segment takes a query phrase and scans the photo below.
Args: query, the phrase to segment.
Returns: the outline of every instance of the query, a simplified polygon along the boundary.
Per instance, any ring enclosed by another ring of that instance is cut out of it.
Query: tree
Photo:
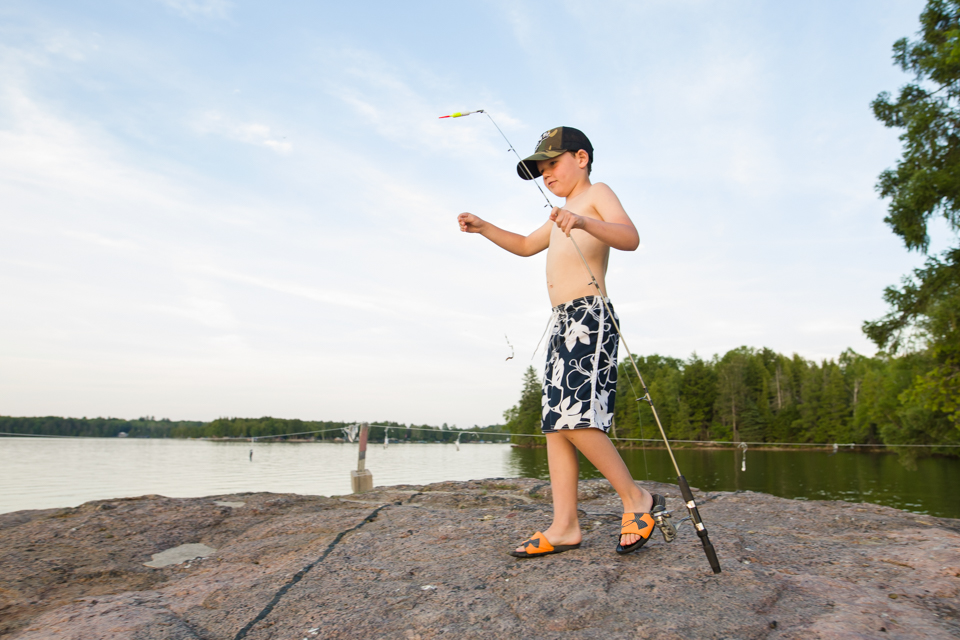
[[[889,213],[885,220],[904,241],[908,249],[926,251],[929,245],[928,220],[939,212],[956,231],[960,221],[960,100],[960,0],[930,0],[921,15],[921,40],[912,42],[903,37],[893,45],[894,60],[903,70],[914,74],[915,81],[902,87],[896,101],[892,103],[888,92],[883,92],[871,103],[875,116],[888,127],[906,129],[900,138],[904,145],[903,156],[895,168],[883,171],[876,186],[882,198],[891,198]]]
[[[902,129],[903,153],[895,168],[882,172],[876,187],[881,197],[891,199],[885,221],[911,251],[928,252],[930,241],[927,225],[934,216],[942,216],[954,233],[960,231],[960,0],[929,0],[920,17],[919,40],[900,39],[893,46],[895,64],[914,76],[914,81],[902,87],[895,102],[887,92],[880,93],[872,104],[874,115],[888,127]],[[881,348],[894,355],[900,350],[929,352],[933,366],[916,377],[913,385],[900,398],[918,410],[941,412],[960,428],[960,258],[960,248],[953,247],[939,256],[929,256],[925,267],[904,278],[901,288],[887,287],[883,297],[891,308],[885,317],[864,324],[864,332]]]
[[[821,373],[823,377],[822,392],[817,412],[817,419],[813,439],[817,442],[850,442],[851,403],[842,373],[841,367],[832,361],[823,361],[821,368]]]
[[[748,361],[750,354],[748,347],[740,347],[729,352],[721,359],[717,366],[718,382],[718,394],[716,402],[716,409],[722,424],[730,427],[733,442],[740,442],[738,422],[742,425],[744,412],[747,408],[748,388],[747,379]]]
[[[507,430],[514,434],[533,434],[540,433],[542,402],[542,387],[540,379],[533,367],[529,366],[526,370],[523,377],[523,385],[520,402],[503,413]],[[535,443],[528,437],[514,437],[510,440],[516,444],[530,445]]]
[[[615,409],[615,418],[618,436],[624,438],[637,438],[656,439],[660,438],[650,406],[643,393],[643,386],[639,381],[632,365],[627,358],[618,364],[617,391]],[[672,424],[676,422],[679,409],[682,363],[679,359],[657,355],[639,356],[633,355],[634,360],[647,387],[665,431],[673,437],[678,437],[672,430]]]
[[[694,353],[684,365],[681,386],[681,394],[685,402],[688,413],[689,426],[688,439],[707,439],[711,436],[709,430],[714,420],[714,408],[717,398],[717,376],[715,368],[702,360]]]

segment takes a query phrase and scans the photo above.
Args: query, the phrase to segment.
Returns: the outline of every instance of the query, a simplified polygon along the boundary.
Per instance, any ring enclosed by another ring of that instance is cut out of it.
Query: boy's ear
[[[589,162],[589,154],[585,150],[581,149],[575,153],[575,158],[577,159],[578,165],[581,169],[586,168]]]

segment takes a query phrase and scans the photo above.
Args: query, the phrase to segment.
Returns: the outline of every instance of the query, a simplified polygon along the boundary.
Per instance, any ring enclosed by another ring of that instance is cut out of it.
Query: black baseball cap
[[[530,180],[540,176],[541,172],[537,168],[537,161],[554,158],[568,151],[575,152],[584,149],[592,162],[593,156],[593,148],[588,138],[580,130],[570,127],[557,127],[543,133],[538,143],[534,154],[521,161],[517,166],[518,175],[525,180]]]

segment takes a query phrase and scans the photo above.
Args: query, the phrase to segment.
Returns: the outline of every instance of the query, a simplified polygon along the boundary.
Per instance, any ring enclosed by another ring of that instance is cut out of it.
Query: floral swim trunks
[[[606,432],[611,428],[616,394],[618,334],[600,296],[586,296],[555,307],[548,343],[542,398],[542,433],[551,433],[564,429],[597,428]],[[613,319],[618,319],[611,303],[607,300]]]

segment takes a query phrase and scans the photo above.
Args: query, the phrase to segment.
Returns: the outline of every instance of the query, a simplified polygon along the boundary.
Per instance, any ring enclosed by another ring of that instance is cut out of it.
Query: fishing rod
[[[572,234],[567,234],[577,252],[591,279],[591,284],[595,287],[617,333],[623,344],[644,393],[637,401],[646,401],[649,405],[678,478],[678,484],[692,523],[701,542],[711,568],[715,574],[721,573],[721,569],[715,549],[709,538],[707,530],[700,516],[696,502],[687,481],[681,472],[647,387],[617,321],[601,288],[591,268]],[[457,112],[440,118],[457,118],[479,113],[485,114],[509,146],[509,151],[513,152],[529,179],[538,189],[545,199],[548,206],[553,210],[554,206],[512,144],[487,111],[480,109],[475,111]],[[660,529],[666,542],[671,542],[676,536],[676,527],[669,522],[670,511],[659,511],[651,514]]]

